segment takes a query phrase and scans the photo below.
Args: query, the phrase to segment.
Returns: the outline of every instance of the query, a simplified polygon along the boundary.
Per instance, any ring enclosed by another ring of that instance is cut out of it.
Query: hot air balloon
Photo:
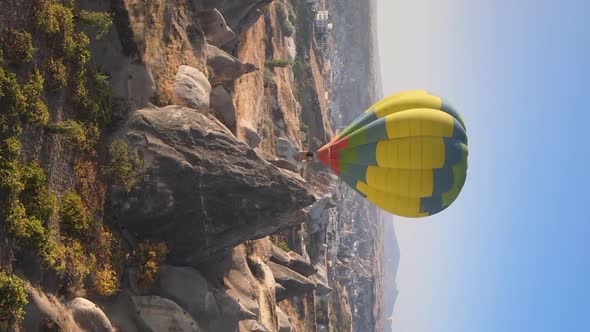
[[[453,108],[438,97],[431,95],[424,90],[397,93],[374,104],[343,130],[331,141],[317,151],[317,155],[322,163],[329,167],[337,176],[369,201],[381,208],[396,215],[415,218],[433,215],[447,208],[458,196],[466,180],[468,148],[465,125],[461,117]]]

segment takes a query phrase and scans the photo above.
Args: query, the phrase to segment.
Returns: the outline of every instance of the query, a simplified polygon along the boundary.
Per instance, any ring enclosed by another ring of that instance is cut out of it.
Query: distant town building
[[[321,10],[316,12],[314,23],[314,29],[315,33],[316,41],[319,47],[325,50],[329,45],[329,34],[333,28],[333,24],[329,22],[329,12],[325,10]]]
[[[316,33],[322,34],[323,33],[327,33],[328,29],[329,21],[329,12],[324,10],[325,11],[318,11],[316,12],[315,23],[315,29]]]
[[[319,10],[320,2],[319,0],[307,0],[307,5],[310,6],[311,10],[315,12]]]

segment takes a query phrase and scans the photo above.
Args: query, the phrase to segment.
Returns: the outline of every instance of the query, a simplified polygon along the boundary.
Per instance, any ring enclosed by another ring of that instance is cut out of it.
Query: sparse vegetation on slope
[[[33,58],[35,51],[32,44],[32,37],[30,33],[26,31],[22,31],[11,29],[7,31],[2,31],[2,36],[0,40],[0,44],[3,50],[3,55],[7,62],[13,64],[22,64],[29,63]]]
[[[163,242],[153,244],[147,241],[139,244],[137,255],[138,260],[137,283],[140,288],[149,288],[157,279],[160,273],[166,258],[167,250],[166,244]]]
[[[143,167],[143,161],[137,151],[129,151],[129,148],[126,142],[122,140],[117,140],[111,144],[109,150],[110,162],[107,171],[114,184],[123,188],[128,192],[139,181],[142,174]]]
[[[0,27],[0,106],[0,205],[0,232],[16,240],[10,249],[18,255],[22,250],[30,250],[38,255],[48,271],[53,271],[58,278],[62,295],[78,294],[89,286],[98,293],[107,296],[115,294],[119,285],[118,267],[120,263],[118,242],[103,221],[106,192],[106,182],[100,172],[102,162],[98,142],[103,129],[110,124],[113,101],[109,78],[97,70],[92,63],[89,48],[91,41],[81,29],[85,28],[97,38],[104,37],[112,24],[110,13],[83,11],[72,1],[38,0],[26,6],[14,8],[8,26]],[[57,192],[52,191],[50,177],[35,155],[26,150],[21,154],[21,139],[24,146],[41,145],[50,134],[72,144],[71,162],[75,164],[73,187]],[[3,11],[14,3],[0,2]],[[56,123],[50,119],[62,119]],[[6,261],[0,260],[0,266]]]
[[[113,23],[112,20],[112,16],[108,13],[82,10],[79,15],[81,22],[86,24],[92,26],[97,29],[96,39],[102,39],[108,32]]]
[[[6,274],[6,273],[0,270],[0,330],[5,331],[23,319],[24,315],[24,307],[28,302],[26,291],[26,282],[15,275]]]

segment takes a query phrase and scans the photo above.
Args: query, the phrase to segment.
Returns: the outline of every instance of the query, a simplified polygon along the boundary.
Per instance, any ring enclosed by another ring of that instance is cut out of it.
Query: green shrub
[[[52,34],[56,33],[61,30],[61,24],[60,20],[63,20],[63,16],[59,15],[64,13],[60,10],[61,5],[51,0],[38,0],[36,7],[35,5],[34,16],[35,24],[36,28],[43,32],[47,34]]]
[[[24,184],[25,189],[21,194],[20,199],[23,203],[29,216],[34,217],[46,223],[54,217],[57,209],[57,200],[55,195],[47,189],[48,179],[44,170],[35,164],[28,164],[23,168],[22,175],[22,181]]]
[[[29,63],[32,59],[35,51],[32,44],[32,38],[31,34],[25,31],[19,31],[11,29],[3,32],[2,45],[5,59],[8,63],[19,64]]]
[[[82,10],[79,15],[80,21],[88,25],[95,27],[98,31],[96,37],[98,39],[100,39],[106,35],[112,25],[112,16],[108,13],[102,12],[98,12]]]
[[[89,38],[83,33],[77,33],[72,36],[71,40],[64,40],[64,51],[66,58],[71,64],[70,80],[71,100],[75,106],[79,108],[83,111],[87,111],[91,106],[91,101],[86,84],[87,84],[87,72],[85,66],[90,59],[90,53],[87,48],[89,44]]]
[[[9,203],[5,213],[5,219],[10,233],[22,244],[33,249],[40,249],[45,244],[46,236],[46,232],[40,220],[33,216],[27,216],[24,206],[17,200],[14,200]]]
[[[41,188],[32,198],[29,202],[26,203],[27,211],[29,215],[39,219],[45,223],[45,224],[55,217],[57,209],[57,199],[54,193],[53,193],[46,188]]]
[[[88,108],[88,119],[92,122],[101,127],[105,126],[110,122],[112,114],[113,102],[112,90],[108,81],[108,76],[96,71],[89,74],[89,86],[92,91],[92,95],[91,104]]]
[[[284,2],[280,1],[276,1],[275,4],[275,8],[277,16],[277,19],[280,21],[288,20],[288,11],[286,6]]]
[[[116,140],[111,145],[109,149],[110,164],[107,169],[107,171],[115,185],[122,187],[125,191],[129,192],[140,179],[143,172],[144,163],[137,151],[130,152],[126,142],[122,140]]]
[[[6,138],[20,134],[21,130],[20,123],[20,116],[26,112],[27,101],[20,87],[17,82],[15,74],[4,70],[0,67],[0,105],[2,105],[2,112],[0,112],[0,138]]]
[[[19,165],[14,161],[9,161],[4,163],[0,169],[0,199],[4,200],[12,200],[18,199],[19,196],[24,189],[25,188],[21,178],[21,174]],[[9,201],[4,204],[9,204]],[[3,211],[0,209],[0,213]],[[2,202],[0,200],[0,205]]]
[[[85,151],[90,152],[94,151],[99,139],[100,135],[100,131],[99,127],[95,124],[91,123],[89,123],[85,125],[84,130],[85,136],[85,140],[82,145],[79,146],[79,148]]]
[[[72,120],[66,120],[66,121],[59,123],[49,125],[47,128],[49,132],[57,134],[62,135],[68,139],[74,146],[82,150],[86,150],[87,146],[87,138],[86,131],[84,127],[80,122]]]
[[[94,275],[94,283],[95,289],[100,295],[107,296],[111,296],[117,293],[119,289],[119,279],[117,273],[113,269],[110,264],[106,264],[102,268],[98,268]]]
[[[46,85],[49,91],[56,93],[67,85],[67,71],[62,59],[56,58],[52,58],[47,61],[45,67],[45,71],[47,78]]]
[[[275,236],[271,236],[270,239],[273,244],[279,248],[286,252],[290,252],[291,250],[291,249],[285,241]]]
[[[35,164],[32,163],[25,166],[22,173],[22,180],[25,186],[25,190],[28,190],[34,192],[46,187],[48,180],[48,178],[45,172],[42,168]]]
[[[24,316],[24,307],[28,302],[26,290],[27,285],[26,281],[15,275],[9,275],[0,271],[0,330],[7,330],[22,320]]]
[[[277,20],[280,22],[281,30],[285,36],[291,36],[295,33],[295,28],[290,18],[296,15],[291,16],[289,11],[286,6],[283,2],[275,2],[275,6],[277,15]]]
[[[71,191],[63,195],[59,211],[61,218],[61,224],[65,232],[71,235],[82,235],[84,231],[88,228],[89,220],[88,213],[80,197],[77,193]]]
[[[164,263],[166,258],[167,250],[166,244],[162,242],[156,244],[152,244],[148,241],[139,243],[138,250],[138,261],[139,265],[137,275],[137,282],[139,287],[144,289],[150,287],[157,279],[161,270],[161,267]]]
[[[274,59],[266,62],[266,66],[271,68],[280,67],[286,67],[292,65],[291,61],[290,61],[287,59]]]
[[[4,140],[0,141],[0,168],[3,168],[3,164],[6,163],[11,162],[16,160],[20,154],[21,150],[21,145],[19,140],[15,137],[11,137]]]
[[[60,276],[64,274],[66,266],[66,248],[64,244],[59,241],[59,237],[57,233],[51,230],[47,232],[46,242],[39,254],[46,266],[52,269],[60,275]]]
[[[29,81],[23,86],[22,90],[26,100],[26,108],[23,117],[25,121],[39,125],[45,125],[49,119],[49,114],[46,104],[39,98],[43,90],[44,80],[39,71],[35,69]]]
[[[281,29],[284,35],[288,37],[289,37],[293,36],[295,32],[295,28],[293,24],[288,20],[284,20],[286,21],[281,21]]]
[[[71,290],[75,291],[84,287],[84,281],[89,274],[96,269],[96,259],[94,255],[85,251],[85,248],[79,241],[64,237],[59,238],[55,233],[50,232],[47,238],[47,242],[41,252],[41,257],[46,266],[54,270],[60,277],[65,278],[64,283],[70,286]]]
[[[68,282],[74,290],[83,288],[85,278],[96,268],[96,259],[94,255],[90,253],[86,253],[82,244],[75,240],[69,240],[64,244],[65,248],[66,267],[65,272]]]
[[[90,59],[91,55],[88,49],[89,43],[90,45],[90,40],[86,34],[82,32],[72,33],[71,40],[64,44],[64,49],[65,57],[78,67],[83,67]]]
[[[297,17],[293,9],[294,8],[289,8],[288,13],[289,21],[293,24],[295,25],[297,21]]]

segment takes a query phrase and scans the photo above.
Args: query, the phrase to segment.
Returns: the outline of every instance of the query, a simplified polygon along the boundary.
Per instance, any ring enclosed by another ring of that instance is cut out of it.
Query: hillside
[[[275,247],[267,236],[298,227],[310,218],[309,206],[316,201],[299,171],[295,155],[313,137],[331,133],[319,98],[321,86],[317,84],[307,91],[316,101],[311,104],[323,125],[303,130],[301,101],[292,64],[298,51],[281,22],[289,3],[264,0],[232,1],[107,1],[7,0],[0,2],[1,55],[0,66],[0,292],[9,305],[0,308],[0,330],[121,331],[286,331],[297,326],[297,316],[283,311],[277,302],[305,296],[313,300],[315,289],[328,289],[309,258],[281,245]],[[306,58],[307,68],[318,68]],[[312,189],[317,195],[328,187]],[[315,325],[314,316],[305,323]],[[308,315],[316,313],[312,304]]]

